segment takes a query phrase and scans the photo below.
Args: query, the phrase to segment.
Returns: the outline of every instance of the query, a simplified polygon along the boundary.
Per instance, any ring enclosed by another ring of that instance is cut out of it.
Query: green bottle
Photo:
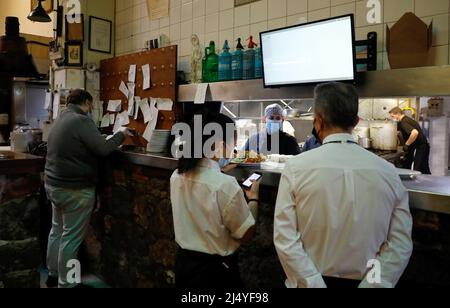
[[[219,57],[216,52],[215,43],[216,42],[212,41],[210,43],[208,54],[206,60],[206,82],[217,82],[219,79],[218,68],[219,70]]]
[[[209,77],[206,69],[207,57],[208,59],[209,48],[205,48],[205,54],[202,60],[202,78],[203,82],[208,82]]]

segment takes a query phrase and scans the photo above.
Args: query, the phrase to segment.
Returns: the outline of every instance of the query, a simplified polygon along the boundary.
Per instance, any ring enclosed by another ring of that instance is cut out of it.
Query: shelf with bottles
[[[232,81],[261,79],[263,77],[262,68],[262,58],[261,49],[254,41],[251,35],[248,40],[247,50],[243,47],[241,38],[238,39],[236,50],[231,53],[228,40],[225,41],[223,46],[222,51],[219,55],[216,52],[216,45],[214,41],[211,41],[209,47],[205,48],[205,55],[202,62],[202,76],[203,82],[208,83]]]

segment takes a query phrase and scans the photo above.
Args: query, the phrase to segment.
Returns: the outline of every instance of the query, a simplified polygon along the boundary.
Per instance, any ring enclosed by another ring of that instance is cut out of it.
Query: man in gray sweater
[[[95,189],[98,177],[98,158],[107,156],[117,149],[124,141],[129,131],[124,127],[107,141],[101,134],[90,116],[93,106],[93,98],[89,93],[83,90],[74,90],[67,99],[68,107],[55,122],[49,135],[47,159],[45,169],[45,180],[47,195],[52,204],[53,210],[52,229],[50,233],[47,255],[47,263],[49,271],[47,287],[57,287],[59,277],[59,287],[66,288],[83,287],[80,281],[68,281],[68,272],[73,269],[73,260],[77,259],[78,250],[85,238],[88,225],[96,200]]]

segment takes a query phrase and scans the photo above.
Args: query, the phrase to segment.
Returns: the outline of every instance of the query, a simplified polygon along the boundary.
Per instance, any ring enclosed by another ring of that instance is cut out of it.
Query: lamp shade
[[[43,7],[41,1],[42,3],[42,0],[38,0],[38,4],[36,8],[32,11],[30,13],[28,17],[29,20],[36,22],[47,23],[52,21],[51,19]]]

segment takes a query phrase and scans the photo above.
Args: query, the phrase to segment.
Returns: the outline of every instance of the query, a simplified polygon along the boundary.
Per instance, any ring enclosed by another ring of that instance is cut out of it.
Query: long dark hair
[[[201,139],[202,150],[205,143],[213,135],[204,135],[204,128],[209,124],[215,124],[220,126],[222,130],[223,134],[223,143],[228,144],[235,136],[235,122],[229,117],[225,115],[221,114],[217,114],[211,115],[206,112],[201,113],[202,119],[202,123],[201,128],[202,130]],[[202,152],[202,158],[185,157],[179,158],[178,169],[179,174],[185,174],[196,169],[203,158],[205,158],[203,151]],[[195,139],[199,137],[194,133],[194,120],[192,119],[189,125],[191,132],[191,138],[190,142],[191,148],[191,154],[195,153]],[[234,126],[233,135],[230,135],[227,128],[230,124]],[[199,142],[197,139],[197,145]]]

